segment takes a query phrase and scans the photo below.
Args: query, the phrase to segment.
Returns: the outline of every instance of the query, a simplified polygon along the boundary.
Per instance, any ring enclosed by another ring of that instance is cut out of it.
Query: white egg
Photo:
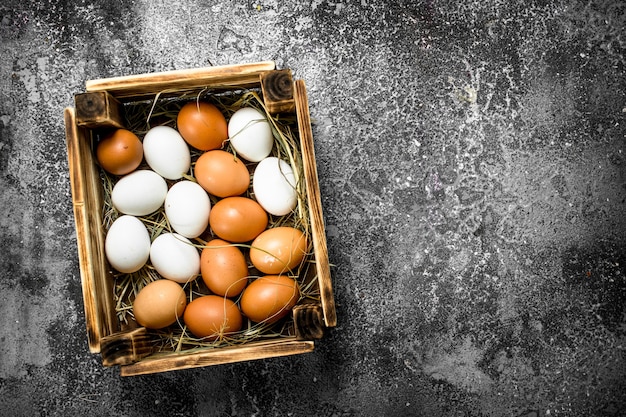
[[[178,131],[168,126],[157,126],[150,129],[146,134],[143,140],[144,157],[149,166],[158,174],[167,179],[174,180],[179,179],[190,170],[191,158],[190,151],[188,146]]]
[[[191,241],[181,235],[173,233],[163,233],[156,238],[153,242],[150,251],[150,260],[153,266],[159,274],[165,278],[181,283],[186,283],[197,278],[200,273],[200,256],[198,251],[193,245]]]
[[[257,109],[250,107],[245,107],[236,111],[231,117],[228,123],[228,132],[230,143],[237,153],[243,158],[251,162],[258,162],[267,157],[271,153],[274,139],[270,125],[265,116]]]
[[[208,225],[211,203],[208,195],[204,189],[196,183],[188,180],[184,180],[174,184],[169,190],[166,196],[164,205],[166,217],[175,232],[188,238],[195,238],[204,232]]]
[[[105,243],[105,254],[111,266],[118,271],[124,273],[131,273],[137,271],[143,267],[149,258],[150,248],[150,237],[147,229],[141,221],[134,216],[124,215],[115,220],[109,229],[106,236]]]
[[[269,213],[273,215],[280,216],[285,215],[295,208],[297,201],[296,181],[294,173],[291,167],[287,162],[275,157],[267,157],[258,164],[253,174],[253,189],[255,198],[260,205]]]
[[[121,213],[138,216],[143,216],[154,212],[160,208],[164,202],[168,189],[167,184],[163,177],[151,170],[138,170],[122,177],[114,186],[111,193],[111,198],[113,206]]]

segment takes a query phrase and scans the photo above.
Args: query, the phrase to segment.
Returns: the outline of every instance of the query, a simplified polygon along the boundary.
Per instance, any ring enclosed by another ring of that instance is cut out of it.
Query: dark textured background
[[[63,416],[626,416],[626,154],[625,4],[620,1],[482,1],[313,1],[284,4],[280,1],[111,1],[107,2],[7,0],[0,7],[0,415]],[[307,82],[333,274],[339,325],[307,355],[121,379],[116,369],[102,368],[99,356],[88,354],[71,205],[62,113],[87,79],[271,59]]]

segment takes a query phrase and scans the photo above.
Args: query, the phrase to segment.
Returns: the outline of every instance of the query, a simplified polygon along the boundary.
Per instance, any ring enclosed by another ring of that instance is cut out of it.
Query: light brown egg
[[[243,194],[248,188],[250,184],[250,175],[244,163],[238,158],[229,152],[217,149],[203,153],[198,159],[195,165],[194,175],[198,183],[209,193],[219,197],[237,196]]]
[[[245,257],[239,248],[221,239],[214,239],[207,243],[206,247],[202,250],[200,262],[202,278],[210,291],[217,295],[229,297],[234,297],[240,294],[247,285],[248,268]]]
[[[98,144],[96,150],[96,156],[99,163],[103,169],[112,174],[117,175],[125,175],[135,170],[141,163],[143,159],[143,146],[141,141],[135,134],[128,130],[124,129],[116,129],[103,138]]]
[[[166,279],[159,279],[148,284],[139,291],[133,304],[133,313],[138,324],[147,328],[156,329],[160,329],[168,326],[176,322],[183,313],[187,304],[185,292],[179,283]]]
[[[300,294],[299,288],[297,282],[293,279],[287,276],[281,275],[267,275],[259,278],[250,283],[243,292],[240,302],[241,310],[245,316],[254,322],[274,323],[287,315],[299,300]]]
[[[177,129],[185,141],[193,147],[199,150],[204,150],[219,149],[228,137],[227,123],[225,117],[217,107],[210,103],[193,101],[185,104],[181,109],[177,117]]]
[[[191,301],[185,310],[184,317],[184,322],[193,335],[199,338],[207,338],[211,340],[218,339],[240,330],[242,325],[242,318],[240,310],[232,300],[215,295],[205,295]]]
[[[257,237],[262,231],[266,229],[268,222],[268,215],[259,204],[250,198],[239,196],[227,197],[217,202],[212,208],[209,215],[209,224],[214,233],[220,238],[229,242],[236,243],[248,242]]]
[[[291,227],[275,227],[264,231],[252,242],[249,255],[251,261],[256,268],[260,271],[267,274],[280,274],[293,269],[300,265],[307,251],[307,241],[303,232],[298,229]]]

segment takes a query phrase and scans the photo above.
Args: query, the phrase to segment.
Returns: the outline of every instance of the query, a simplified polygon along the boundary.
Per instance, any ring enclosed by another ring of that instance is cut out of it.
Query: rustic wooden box
[[[305,81],[292,79],[290,70],[277,70],[273,61],[255,63],[165,72],[87,81],[85,92],[75,95],[75,108],[69,107],[64,110],[69,168],[89,348],[92,353],[100,353],[104,366],[119,365],[121,375],[128,376],[312,352],[316,340],[323,336],[325,329],[336,326],[335,307],[327,249]],[[254,89],[259,91],[269,113],[296,112],[313,246],[316,280],[319,287],[319,301],[296,306],[293,310],[294,335],[218,348],[197,348],[189,351],[152,353],[153,335],[144,328],[123,329],[116,315],[113,294],[113,283],[110,270],[104,251],[105,231],[103,225],[103,185],[92,147],[92,131],[105,127],[120,127],[124,125],[122,114],[124,105],[140,100],[155,100],[173,90],[199,91],[208,88],[227,90]]]

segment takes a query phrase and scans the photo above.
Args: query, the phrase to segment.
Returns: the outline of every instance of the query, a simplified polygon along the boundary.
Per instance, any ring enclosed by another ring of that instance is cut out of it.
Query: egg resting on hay
[[[252,179],[243,193],[236,191],[229,195],[228,186],[217,194],[208,193],[211,210],[222,200],[231,197],[238,197],[256,202],[256,194],[262,187],[254,187],[254,171],[261,161],[272,158],[285,164],[277,163],[278,169],[284,170],[284,164],[292,170],[294,185],[297,191],[294,208],[283,214],[277,215],[267,212],[267,224],[255,237],[265,230],[276,228],[294,228],[301,231],[305,241],[302,260],[298,265],[287,267],[278,274],[294,278],[297,285],[297,300],[308,298],[319,299],[314,283],[315,277],[308,272],[312,261],[310,244],[307,207],[302,198],[304,194],[300,156],[295,134],[296,118],[282,115],[275,118],[266,114],[257,91],[244,91],[236,93],[211,95],[182,95],[177,98],[126,104],[129,129],[142,139],[152,128],[162,126],[177,131],[179,109],[196,105],[201,102],[209,102],[223,114],[225,120],[230,120],[239,109],[253,109],[267,117],[274,141],[269,154],[258,161],[245,160],[234,148],[231,139],[225,139],[219,149],[201,150],[189,145],[190,169],[177,179],[166,178],[168,189],[181,182],[201,183],[195,176],[198,161],[207,154],[228,153],[233,159],[242,163]],[[183,321],[180,317],[175,324],[161,330],[164,348],[175,348],[236,343],[241,343],[263,336],[292,334],[293,327],[289,317],[279,321],[279,325],[273,325],[276,315],[258,323],[245,319],[241,330],[222,335],[214,341],[200,340],[185,330]],[[115,296],[118,315],[124,326],[132,327],[136,324],[131,319],[133,298],[149,283],[162,278],[150,260],[140,270],[130,273],[116,274]],[[146,226],[152,241],[162,234],[175,232],[164,209],[160,208],[155,212],[138,217]],[[252,238],[242,242],[229,242],[229,247],[238,249],[246,261],[249,275],[234,279],[253,282],[266,274],[256,268],[249,255]],[[120,215],[111,202],[110,196],[118,177],[102,171],[102,175],[105,186],[105,228],[109,227]],[[199,271],[195,278],[183,285],[189,302],[200,297],[218,294],[211,291]],[[215,234],[212,227],[208,227],[196,236],[190,236],[190,243],[202,254],[207,244],[216,239],[223,240]],[[241,292],[233,291],[233,297],[226,290],[229,299],[239,305],[242,299]],[[152,169],[145,159],[137,169]],[[284,305],[292,303],[290,298]],[[275,186],[273,191],[281,189]]]

